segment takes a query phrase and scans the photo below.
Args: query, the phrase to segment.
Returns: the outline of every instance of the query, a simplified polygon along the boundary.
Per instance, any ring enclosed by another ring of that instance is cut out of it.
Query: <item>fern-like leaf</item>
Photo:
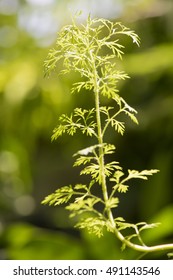
[[[55,205],[59,205],[65,203],[66,203],[70,200],[74,193],[72,186],[71,185],[69,186],[65,186],[55,191],[56,192],[49,195],[46,197],[45,198],[42,202],[42,204],[47,204],[57,206]]]
[[[129,168],[128,173],[129,173],[128,177],[123,181],[126,181],[130,179],[135,178],[146,180],[148,179],[148,176],[150,176],[154,174],[154,173],[158,173],[160,171],[156,169],[146,170],[140,171],[134,170],[130,170]]]
[[[106,226],[106,224],[105,220],[99,217],[90,217],[85,219],[84,219],[78,223],[76,224],[76,228],[77,227],[81,229],[87,229],[90,234],[94,234],[99,237],[103,236],[103,231]]]
[[[84,197],[81,198],[83,199],[79,199],[79,197],[73,202],[66,206],[66,209],[70,211],[71,212],[70,217],[75,217],[73,216],[79,215],[83,213],[89,212],[93,213],[93,209],[94,205],[101,201],[99,198],[89,197],[84,199]]]

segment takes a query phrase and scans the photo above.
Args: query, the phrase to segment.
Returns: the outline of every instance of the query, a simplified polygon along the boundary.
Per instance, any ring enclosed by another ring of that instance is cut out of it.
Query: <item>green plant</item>
[[[125,130],[125,123],[119,120],[119,116],[123,114],[127,115],[134,123],[139,124],[136,117],[137,111],[128,105],[124,99],[120,96],[117,87],[118,81],[128,78],[127,74],[117,69],[116,60],[122,59],[124,46],[120,42],[120,37],[125,35],[131,38],[133,42],[139,46],[139,38],[134,32],[127,28],[119,22],[115,23],[105,19],[93,19],[89,16],[85,25],[78,26],[74,18],[71,25],[66,26],[60,31],[55,48],[51,50],[45,63],[45,70],[47,74],[56,69],[57,65],[61,59],[63,66],[62,74],[68,73],[72,70],[80,74],[82,80],[73,84],[72,92],[79,92],[83,89],[90,91],[94,96],[94,108],[89,109],[75,108],[70,116],[64,114],[59,118],[60,124],[53,130],[52,140],[56,139],[66,133],[72,136],[79,131],[87,136],[95,138],[95,144],[79,151],[74,155],[76,158],[74,166],[84,166],[79,175],[89,175],[91,179],[88,185],[80,184],[65,186],[60,188],[45,198],[42,203],[56,206],[65,203],[67,204],[66,208],[71,212],[70,217],[79,216],[79,220],[76,226],[81,229],[87,228],[89,232],[93,233],[100,237],[103,233],[104,229],[113,233],[122,243],[123,250],[127,246],[135,250],[143,252],[150,252],[173,249],[173,244],[168,244],[148,247],[144,242],[141,236],[141,232],[146,229],[155,227],[158,224],[149,224],[142,222],[135,224],[126,222],[123,217],[114,217],[113,213],[113,209],[118,207],[119,203],[118,193],[126,193],[129,188],[129,181],[136,178],[146,180],[153,174],[159,171],[155,169],[138,171],[128,169],[127,175],[123,170],[118,161],[107,162],[106,156],[115,153],[115,146],[105,141],[108,128],[111,128],[118,133],[123,134]],[[100,103],[106,98],[110,99],[115,103],[115,107],[104,106]],[[101,196],[95,194],[95,187],[101,189]],[[123,234],[128,229],[132,229],[133,233],[129,235]]]

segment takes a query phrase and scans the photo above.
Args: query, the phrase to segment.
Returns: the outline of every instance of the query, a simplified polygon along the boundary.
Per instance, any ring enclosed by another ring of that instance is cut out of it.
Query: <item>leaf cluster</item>
[[[59,117],[59,124],[53,131],[52,140],[56,140],[59,137],[66,133],[72,136],[78,131],[80,131],[87,136],[95,136],[98,140],[98,136],[96,131],[97,125],[95,118],[95,108],[89,109],[90,110],[79,108],[75,108],[73,112],[72,112],[70,116],[63,114]],[[103,137],[109,126],[115,129],[119,134],[123,135],[125,130],[125,126],[124,122],[118,120],[118,116],[123,113],[127,115],[135,124],[138,124],[138,121],[135,115],[137,111],[126,103],[124,99],[118,96],[116,98],[116,102],[120,109],[115,112],[115,107],[101,106],[100,108],[100,112],[102,115],[104,124],[102,130]]]
[[[60,125],[59,123],[58,127],[53,130],[52,140],[54,140],[61,136],[65,133],[72,136],[79,130],[84,134],[88,135],[86,136],[91,136],[96,135],[95,129],[96,125],[94,118],[95,109],[90,109],[88,110],[79,108],[75,108],[73,114],[72,112],[70,116],[65,115],[67,114],[62,114],[59,118]]]
[[[63,65],[63,69],[58,73],[67,73],[72,70],[79,73],[85,80],[80,82],[74,83],[72,90],[72,92],[79,91],[83,89],[94,90],[95,85],[94,81],[93,64],[93,59],[97,74],[99,91],[104,96],[111,97],[115,97],[118,91],[117,86],[117,81],[127,79],[128,75],[122,71],[117,70],[115,59],[122,59],[124,46],[119,42],[122,35],[128,36],[139,46],[139,37],[134,33],[136,32],[130,30],[119,22],[114,23],[108,20],[102,18],[100,19],[93,19],[89,16],[87,20],[86,25],[82,24],[78,27],[74,18],[71,25],[64,26],[58,34],[58,36],[55,48],[51,49],[44,64],[45,72],[48,75],[57,68],[59,61],[62,61]]]
[[[112,209],[118,207],[119,203],[119,198],[117,197],[117,193],[126,193],[129,188],[128,181],[132,179],[140,179],[147,180],[148,177],[159,171],[155,169],[139,171],[135,170],[128,170],[127,177],[118,162],[115,161],[105,164],[104,172],[109,181],[113,183],[112,190],[107,202],[102,198],[95,195],[92,189],[95,184],[100,183],[101,180],[98,149],[99,149],[99,145],[95,145],[79,151],[75,155],[77,158],[73,166],[78,166],[85,165],[80,174],[90,175],[92,179],[91,180],[89,186],[81,184],[78,184],[73,187],[71,186],[65,186],[57,190],[52,194],[47,196],[42,203],[52,205],[59,205],[65,203],[67,204],[66,209],[71,212],[70,217],[79,216],[87,214],[84,219],[84,217],[75,225],[81,229],[85,228],[94,233],[99,237],[103,235],[104,227],[109,231],[114,232],[114,229],[107,217],[107,209]],[[119,231],[129,228],[133,229],[136,232],[126,237],[128,241],[132,238],[137,237],[141,243],[140,232],[145,229],[153,227],[155,224],[149,225],[145,223],[132,224],[128,223],[121,217],[115,217],[115,223]],[[103,148],[105,155],[113,153],[115,149],[114,145],[104,143]],[[103,211],[101,212],[97,210],[97,205],[102,204]]]
[[[100,157],[99,150],[101,146],[103,152],[102,156],[105,155],[113,153],[115,149],[114,145],[104,143],[103,145],[97,145],[91,146],[85,149],[81,150],[77,153],[78,157],[73,165],[76,166],[84,165],[85,166],[80,173],[80,175],[90,175],[92,179],[96,184],[97,182],[101,185],[102,178],[101,174],[102,170],[100,166]],[[104,168],[104,173],[106,177],[110,177],[113,171],[114,171],[122,168],[119,166],[119,162],[115,161],[111,161],[113,162],[105,163]]]

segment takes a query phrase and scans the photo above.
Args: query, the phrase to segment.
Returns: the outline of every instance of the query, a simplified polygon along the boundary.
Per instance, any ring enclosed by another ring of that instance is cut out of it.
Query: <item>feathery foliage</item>
[[[90,233],[94,233],[99,237],[103,235],[105,229],[113,233],[123,243],[122,250],[127,246],[136,250],[147,252],[173,248],[173,244],[160,247],[161,245],[150,247],[146,246],[141,236],[141,232],[146,229],[155,227],[158,224],[148,224],[144,222],[133,224],[127,222],[121,217],[114,217],[112,209],[118,207],[119,203],[118,193],[126,193],[129,189],[129,180],[134,179],[148,180],[148,177],[159,171],[155,169],[139,171],[129,169],[127,175],[116,160],[107,163],[106,159],[107,155],[115,153],[115,145],[105,142],[105,138],[108,128],[112,128],[114,131],[123,135],[125,130],[125,122],[118,120],[122,114],[126,115],[134,123],[139,124],[136,116],[137,111],[126,103],[126,101],[120,95],[117,86],[119,81],[129,78],[127,74],[117,68],[117,61],[123,57],[124,46],[120,42],[124,36],[128,36],[133,42],[139,46],[139,37],[132,31],[119,22],[115,23],[105,19],[93,19],[89,16],[85,25],[83,24],[77,25],[75,17],[72,21],[72,24],[64,27],[59,33],[55,48],[50,51],[44,65],[46,75],[49,75],[52,71],[56,71],[58,62],[62,61],[62,69],[59,74],[63,74],[73,71],[80,73],[82,81],[74,83],[71,92],[80,92],[84,89],[93,93],[95,102],[94,108],[89,109],[75,108],[70,116],[64,114],[59,117],[59,125],[53,130],[52,140],[56,139],[66,133],[72,136],[78,132],[95,138],[95,145],[87,147],[75,153],[75,158],[74,166],[81,166],[82,168],[80,175],[89,175],[91,179],[88,185],[79,184],[61,187],[43,200],[42,204],[57,205],[66,203],[66,209],[71,212],[70,217],[79,216],[76,226],[81,229],[87,228]],[[100,104],[100,100],[101,96],[112,99],[116,106],[110,107]],[[95,195],[93,189],[94,185],[103,191],[100,197]],[[129,235],[122,234],[129,228],[133,232]]]

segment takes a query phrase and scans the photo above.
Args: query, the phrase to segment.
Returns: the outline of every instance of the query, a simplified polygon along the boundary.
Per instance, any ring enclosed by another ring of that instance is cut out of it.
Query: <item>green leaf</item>
[[[129,112],[125,110],[125,112],[124,110],[125,114],[127,114],[134,123],[139,124],[137,119],[135,115],[134,114]]]
[[[64,204],[62,203],[67,203],[70,199],[74,193],[72,186],[71,185],[69,186],[65,186],[55,191],[56,192],[51,194],[46,197],[45,198],[42,202],[42,204],[47,204],[56,206],[57,205]]]
[[[108,178],[111,174],[112,176],[112,172],[117,169],[123,169],[119,166],[119,162],[113,161],[112,162],[105,164],[105,170],[104,168],[105,172],[105,174]]]
[[[94,157],[84,156],[79,156],[81,157],[77,158],[73,166],[77,166],[84,165],[88,163],[92,160],[93,160]]]
[[[116,147],[112,144],[107,144],[105,143],[104,147],[103,145],[104,150],[104,154],[111,154],[115,152]],[[116,163],[118,163],[117,161]]]
[[[146,170],[140,171],[140,172],[136,170],[130,170],[129,168],[128,172],[129,174],[126,180],[128,179],[128,180],[133,178],[137,178],[145,180],[149,179],[146,177],[149,176],[150,176],[154,174],[154,173],[158,173],[160,171],[156,169]]]
[[[100,106],[100,112],[108,116],[109,116],[109,111],[115,108],[113,107]]]
[[[94,109],[86,110],[87,109],[76,108],[73,113],[69,116],[65,115],[67,114],[62,114],[59,118],[60,123],[53,131],[52,140],[54,140],[66,133],[72,136],[79,130],[84,134],[88,135],[86,136],[91,136],[95,135],[96,136],[95,130],[96,124],[92,119],[93,119]]]
[[[160,224],[161,223],[157,223],[147,224],[146,222],[143,222],[136,224],[139,228],[140,226],[139,231],[140,232],[146,229],[151,229],[159,226]]]
[[[118,170],[114,173],[113,178],[110,179],[110,181],[115,181],[118,185],[120,181],[120,179],[124,174],[122,171]]]
[[[84,81],[86,82],[80,82],[74,83],[72,89],[71,88],[71,93],[73,93],[77,91],[78,92],[79,92],[83,89],[90,90],[93,88],[93,84],[89,81]],[[82,72],[84,77],[86,75],[84,70],[82,71],[81,72],[81,76],[82,74]]]
[[[125,128],[124,122],[119,122],[121,121],[115,120],[113,117],[111,120],[111,126],[114,127],[116,131],[122,135],[124,134]]]
[[[117,185],[119,186],[115,186],[118,191],[118,192],[122,193],[126,193],[129,187],[130,186],[126,185],[120,183],[120,184]]]
[[[67,206],[66,205],[66,209],[72,212],[70,215],[70,217],[75,217],[73,216],[79,215],[85,212],[89,212],[93,213],[94,212],[93,209],[94,205],[101,201],[99,200],[101,199],[92,197],[86,198],[84,200],[84,196],[81,197],[83,198],[77,197],[75,200],[75,202],[71,203]]]
[[[118,231],[124,230],[128,228],[133,228],[134,230],[136,226],[135,225],[135,224],[125,222],[121,222],[117,221],[118,230],[120,230]]]
[[[108,199],[105,206],[107,209],[114,208],[118,207],[119,201],[120,200],[116,197],[112,197],[114,198],[110,198],[109,201]]]
[[[80,228],[81,229],[87,229],[90,234],[94,234],[98,236],[99,237],[103,236],[103,230],[106,225],[106,224],[105,220],[99,217],[91,217],[84,219],[78,223],[77,223],[76,227]]]
[[[91,164],[83,169],[80,173],[82,176],[82,174],[85,175],[91,175],[92,179],[95,179],[95,181],[101,183],[101,178],[100,174],[101,176],[100,168],[99,164],[91,163]]]
[[[88,189],[86,185],[80,184],[76,184],[74,188],[74,190],[79,190],[83,189],[87,191],[88,191]]]

